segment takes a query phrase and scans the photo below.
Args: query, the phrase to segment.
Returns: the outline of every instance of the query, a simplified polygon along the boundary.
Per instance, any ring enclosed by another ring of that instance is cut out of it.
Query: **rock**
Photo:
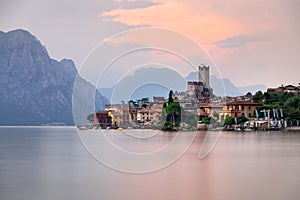
[[[39,40],[27,31],[19,29],[5,33],[0,32],[0,121],[0,125],[37,125],[57,123],[60,124],[73,125],[72,106],[72,94],[74,81],[77,74],[77,70],[72,60],[68,59],[64,59],[59,62],[50,58],[45,47],[41,44]],[[105,104],[109,101],[97,91],[96,94],[97,97],[96,110],[103,109]],[[95,91],[95,87],[80,77],[79,76],[77,81],[82,82],[82,91]]]

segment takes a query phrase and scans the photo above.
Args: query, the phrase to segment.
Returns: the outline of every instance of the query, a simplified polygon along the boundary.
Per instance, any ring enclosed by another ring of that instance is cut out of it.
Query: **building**
[[[276,88],[268,88],[267,92],[284,92],[296,94],[296,95],[300,93],[300,86],[296,86],[290,85],[285,86],[281,85],[283,86]]]
[[[112,125],[112,118],[109,113],[108,111],[99,111],[94,113],[94,125],[100,126],[102,128],[112,127],[113,123]]]
[[[112,104],[108,105],[105,105],[105,111],[108,111],[110,116],[112,117],[112,124],[116,126],[127,126],[129,123],[129,108],[128,104]]]
[[[210,89],[209,78],[210,74],[209,73],[209,66],[201,65],[199,68],[198,77],[198,81],[191,81],[187,82],[187,91],[183,92],[177,92],[173,93],[173,98],[177,101],[185,101],[189,102],[208,101],[213,95],[213,91],[211,87]]]
[[[162,119],[162,113],[163,107],[163,103],[159,103],[161,104],[154,104],[150,109],[150,119],[152,123],[152,124],[157,125],[159,124]]]
[[[210,97],[210,93],[209,88],[206,87],[203,82],[188,82],[187,85],[187,90],[186,94],[189,98],[189,100],[198,100],[205,99]]]
[[[222,113],[224,106],[224,104],[208,103],[202,103],[199,105],[198,114],[200,117],[206,117],[208,116],[213,118],[218,121],[221,121],[225,118],[221,118],[222,115],[219,114]]]
[[[209,71],[209,66],[204,66],[206,65],[201,64],[199,67],[198,82],[202,82],[206,87],[206,88],[210,88],[210,84],[209,79],[210,76]]]
[[[153,99],[153,103],[156,104],[162,104],[166,102],[166,99],[163,97],[155,97],[154,95]]]
[[[234,117],[239,117],[244,116],[248,118],[252,118],[251,117],[256,114],[254,113],[256,108],[259,104],[251,101],[232,101],[227,103],[223,102],[219,103],[201,103],[199,107],[198,114],[201,117],[199,118],[208,116],[213,118],[217,121],[223,121],[227,116]]]
[[[133,121],[135,122],[138,121],[137,115],[138,113],[138,111],[140,108],[136,106],[131,106],[130,104],[129,109],[129,113],[130,119],[129,120],[130,122]]]
[[[222,110],[219,111],[219,120],[222,120],[226,118],[226,116],[235,117],[239,117],[244,116],[248,118],[251,118],[254,114],[256,107],[260,104],[249,101],[231,101],[233,102],[229,102],[224,105]]]
[[[137,111],[137,121],[141,123],[145,123],[148,122],[149,124],[150,120],[150,112],[148,108],[143,108]]]

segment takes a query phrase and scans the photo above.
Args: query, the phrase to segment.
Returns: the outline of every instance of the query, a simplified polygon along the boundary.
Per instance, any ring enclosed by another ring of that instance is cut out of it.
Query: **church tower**
[[[199,73],[198,78],[199,80],[197,81],[204,83],[202,84],[206,85],[207,88],[210,88],[209,79],[209,66],[206,66],[202,64],[199,67]]]

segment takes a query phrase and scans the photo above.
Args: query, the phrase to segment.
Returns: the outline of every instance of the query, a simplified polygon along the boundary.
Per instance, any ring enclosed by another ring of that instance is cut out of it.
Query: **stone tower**
[[[209,81],[209,66],[206,66],[202,64],[199,67],[199,82],[203,82],[204,85],[208,88],[210,88]]]

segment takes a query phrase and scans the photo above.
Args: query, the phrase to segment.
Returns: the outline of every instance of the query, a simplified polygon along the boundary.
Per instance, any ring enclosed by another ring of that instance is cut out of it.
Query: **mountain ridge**
[[[214,94],[217,96],[240,96],[244,95],[249,92],[253,94],[259,90],[266,91],[267,87],[264,85],[252,85],[244,87],[240,87],[236,86],[231,82],[229,78],[225,78],[221,79],[217,78],[218,77],[214,75],[210,75],[210,85],[213,89]],[[133,93],[136,94],[131,97],[135,99],[146,97],[153,98],[151,97],[155,95],[167,97],[168,95],[169,89],[164,87],[159,87],[155,86],[151,87],[149,86],[141,86],[146,90],[138,90]],[[148,79],[149,73],[149,69],[153,69],[151,67],[146,69],[144,68],[138,70],[129,78],[139,80],[138,76],[134,77],[136,75],[141,74]],[[109,88],[98,88],[104,96],[108,99],[110,99],[114,90],[116,86]],[[198,81],[198,72],[192,72],[185,77],[184,77],[186,81]],[[163,74],[163,77],[167,77],[168,74],[174,73],[174,71],[170,69],[164,69],[164,70],[156,68],[156,73]],[[172,78],[175,77],[178,81],[174,81],[176,82],[180,81],[177,76],[172,76]],[[132,80],[131,80],[131,82],[137,82]],[[160,73],[163,72],[165,73]]]
[[[96,88],[78,75],[77,70],[73,61],[69,59],[63,59],[60,61],[50,58],[48,53],[46,47],[42,45],[38,39],[29,32],[21,29],[17,29],[6,33],[2,32],[0,35],[0,108],[0,125],[41,125],[49,124],[74,125],[72,110],[72,96],[74,81],[78,80],[82,89],[82,96],[89,94],[96,93],[97,102],[95,104],[95,109],[103,109],[105,104],[109,101],[101,95]],[[80,99],[85,97],[76,97]]]

